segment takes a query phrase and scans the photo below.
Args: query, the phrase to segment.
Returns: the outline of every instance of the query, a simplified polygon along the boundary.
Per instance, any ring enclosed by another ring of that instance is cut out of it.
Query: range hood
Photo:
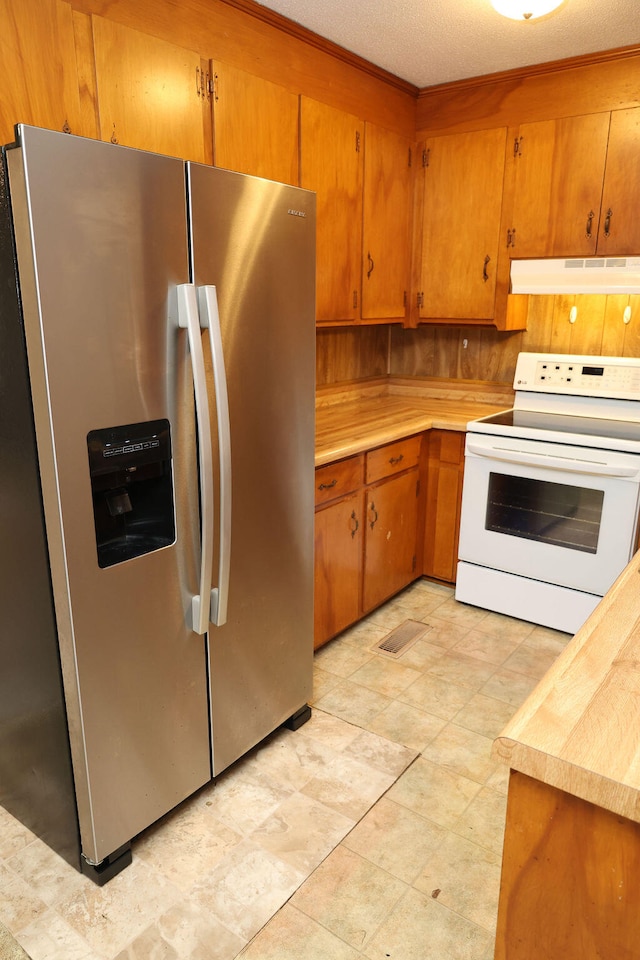
[[[527,294],[585,293],[604,294],[640,294],[640,256],[629,257],[548,259],[530,260],[513,260],[511,264],[511,292]]]

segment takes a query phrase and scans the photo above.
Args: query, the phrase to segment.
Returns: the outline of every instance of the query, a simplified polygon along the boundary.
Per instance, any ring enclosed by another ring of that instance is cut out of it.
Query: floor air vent
[[[422,622],[413,620],[407,620],[395,628],[373,647],[372,650],[382,653],[388,656],[397,658],[407,651],[409,647],[424,635],[430,630],[430,626]]]

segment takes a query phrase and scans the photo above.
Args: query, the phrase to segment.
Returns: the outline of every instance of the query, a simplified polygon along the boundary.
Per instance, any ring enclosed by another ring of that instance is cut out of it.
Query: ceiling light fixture
[[[511,19],[518,20],[528,20],[537,18],[552,12],[562,4],[565,0],[491,0],[492,5],[497,12]]]

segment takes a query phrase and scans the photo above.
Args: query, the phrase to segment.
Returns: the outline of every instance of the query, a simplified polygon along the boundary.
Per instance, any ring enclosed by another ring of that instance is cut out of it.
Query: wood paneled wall
[[[324,386],[336,383],[388,375],[389,329],[387,325],[346,328],[320,329],[316,335],[316,386]]]
[[[391,329],[390,334],[390,374],[398,376],[413,376],[494,381],[512,385],[517,355],[521,351],[550,352],[613,356],[640,356],[640,296],[602,295],[552,296],[529,296],[527,331],[505,333],[486,327],[424,325],[414,330]],[[627,306],[631,312],[629,322],[625,323],[624,317]],[[578,310],[573,323],[570,318],[573,306]]]
[[[418,98],[416,126],[419,138],[431,135],[484,129],[499,126],[511,126],[525,122],[588,114],[640,105],[640,47],[635,46],[511,71],[500,74],[428,88],[421,91]]]

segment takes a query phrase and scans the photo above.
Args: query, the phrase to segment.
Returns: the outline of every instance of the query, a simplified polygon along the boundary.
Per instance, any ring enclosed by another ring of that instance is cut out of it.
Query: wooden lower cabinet
[[[319,646],[357,620],[360,616],[363,549],[363,493],[359,491],[316,511],[315,522],[314,625],[314,648]]]
[[[451,583],[455,581],[458,547],[464,466],[465,432],[433,430],[428,435],[428,450],[423,565],[423,575]]]
[[[419,484],[422,443],[421,434],[373,449],[365,454],[320,467],[316,470],[314,647],[318,647],[410,583],[420,573],[416,559],[417,546],[421,538]]]
[[[364,574],[363,581],[363,613],[369,612],[411,582],[416,577],[416,546],[418,527],[418,504],[419,482],[418,469],[414,468],[396,477],[373,485],[367,489]]]
[[[637,879],[640,868],[640,824],[512,770],[510,777],[495,951],[496,960],[637,960],[640,947],[640,911],[638,907]]]

